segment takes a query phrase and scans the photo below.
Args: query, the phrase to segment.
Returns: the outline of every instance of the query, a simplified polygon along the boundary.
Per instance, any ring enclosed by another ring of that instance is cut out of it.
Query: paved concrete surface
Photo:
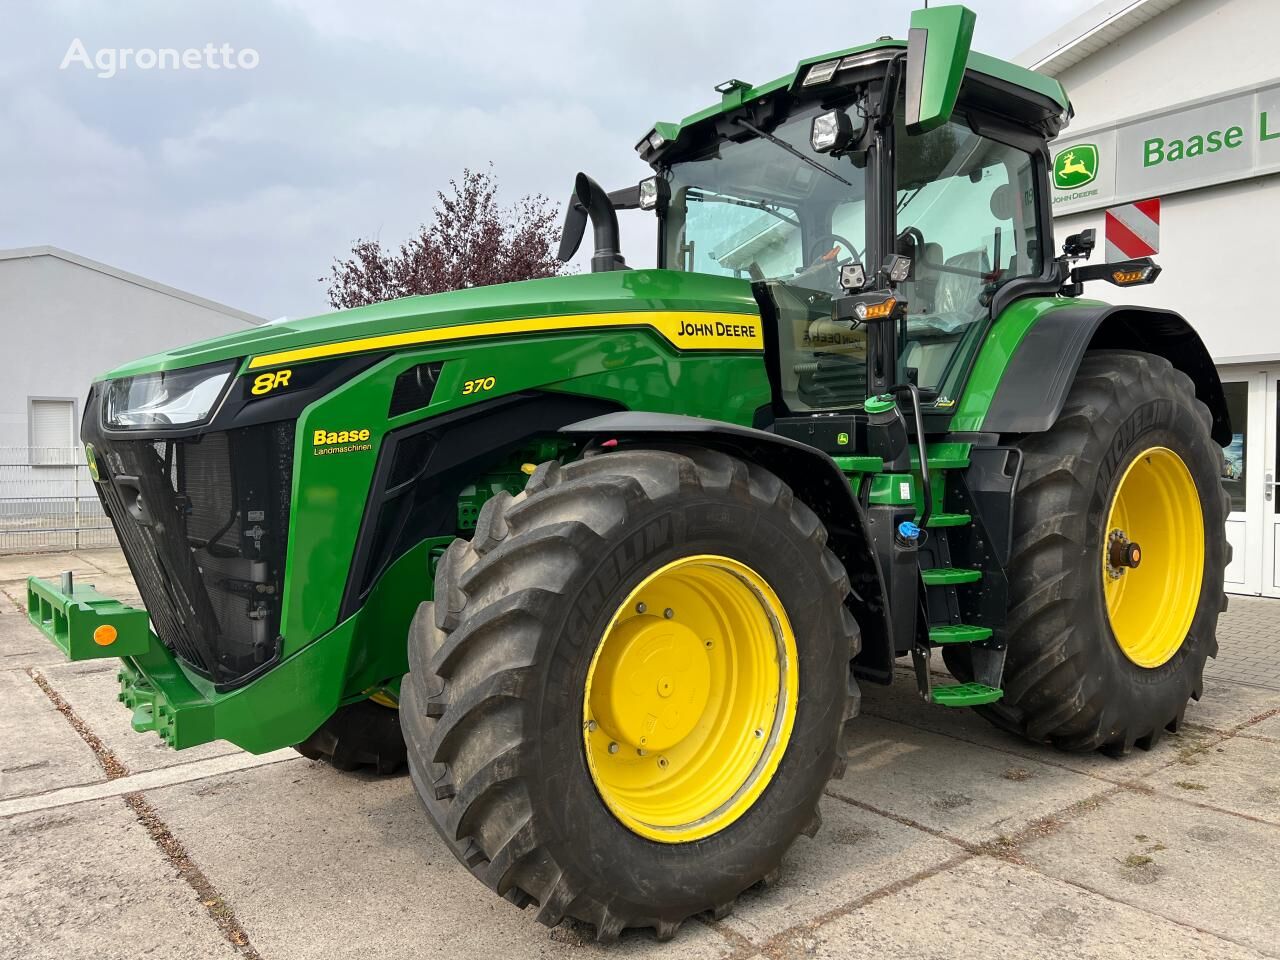
[[[827,791],[822,832],[792,849],[777,885],[747,892],[727,919],[694,919],[665,945],[645,931],[628,932],[617,946],[600,948],[575,924],[547,930],[470,879],[427,825],[407,779],[347,775],[287,752],[254,758],[220,744],[178,754],[132,732],[115,696],[114,671],[101,664],[69,664],[24,621],[20,577],[29,570],[51,576],[69,566],[101,589],[132,596],[127,570],[115,550],[0,561],[0,792],[0,958],[360,958],[372,955],[447,958],[623,956],[699,958],[1147,958],[1151,957],[1280,958],[1280,750],[1280,601],[1235,600],[1221,630],[1222,658],[1208,676],[1204,699],[1188,708],[1184,732],[1122,760],[1061,754],[1012,739],[970,713],[919,704],[907,676],[895,688],[866,688],[847,775]]]
[[[1219,633],[1227,639],[1218,658],[1209,662],[1205,672],[1208,676],[1280,689],[1280,638],[1277,634],[1277,627],[1280,623],[1280,600],[1245,596],[1231,596],[1228,609],[1220,618]]]

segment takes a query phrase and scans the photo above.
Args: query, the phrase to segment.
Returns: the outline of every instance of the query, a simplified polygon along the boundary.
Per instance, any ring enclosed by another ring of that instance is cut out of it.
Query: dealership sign
[[[1261,86],[1196,101],[1061,138],[1053,144],[1051,181],[1055,215],[1110,206],[1120,202],[1190,190],[1213,184],[1280,172],[1280,79]]]

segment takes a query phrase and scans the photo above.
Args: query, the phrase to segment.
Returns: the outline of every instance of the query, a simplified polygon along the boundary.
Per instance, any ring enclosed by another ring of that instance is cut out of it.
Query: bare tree
[[[349,308],[396,298],[557,275],[566,269],[554,256],[559,237],[559,207],[541,195],[525,196],[510,207],[501,207],[497,200],[498,182],[491,168],[486,172],[464,169],[461,180],[450,180],[448,194],[439,191],[431,220],[396,251],[384,249],[378,240],[357,239],[348,259],[335,259],[327,279],[329,303],[336,308]]]

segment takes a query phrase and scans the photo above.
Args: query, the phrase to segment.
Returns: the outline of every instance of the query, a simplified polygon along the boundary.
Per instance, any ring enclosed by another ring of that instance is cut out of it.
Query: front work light
[[[855,261],[841,266],[839,280],[840,286],[847,291],[855,292],[861,289],[865,284],[865,272],[862,264]]]
[[[819,83],[823,83],[831,79],[840,65],[839,59],[813,65],[809,69],[801,86],[808,86]]]
[[[236,360],[171,371],[149,373],[109,381],[106,385],[103,402],[103,422],[108,428],[123,429],[186,427],[200,424],[209,419],[232,376],[237,365]]]
[[[894,283],[900,283],[906,281],[910,275],[912,261],[910,257],[897,254],[893,254],[886,258],[884,269],[890,281]]]
[[[846,112],[839,110],[834,110],[814,117],[811,126],[811,147],[815,152],[826,153],[845,148],[853,137],[853,127],[852,122]]]
[[[661,211],[665,209],[670,196],[670,188],[666,180],[660,177],[654,176],[641,181],[638,186],[638,205],[640,209]]]

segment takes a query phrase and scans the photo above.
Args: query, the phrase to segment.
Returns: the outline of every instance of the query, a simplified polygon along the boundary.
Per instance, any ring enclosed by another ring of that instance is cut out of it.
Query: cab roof
[[[883,39],[877,41],[801,60],[793,71],[764,84],[754,85],[736,79],[716,86],[722,95],[721,101],[692,114],[677,123],[659,121],[636,148],[647,161],[654,152],[650,139],[654,134],[668,143],[677,141],[685,131],[740,109],[766,100],[782,90],[795,94],[821,89],[821,84],[805,87],[804,81],[811,66],[852,59],[857,63],[882,62],[895,52],[908,48],[905,40]],[[1063,86],[1058,80],[1006,61],[977,52],[970,52],[966,64],[965,86],[976,80],[998,87],[1005,96],[1040,102],[1046,114],[1053,113],[1056,128],[1064,127],[1071,113],[1070,101]]]

